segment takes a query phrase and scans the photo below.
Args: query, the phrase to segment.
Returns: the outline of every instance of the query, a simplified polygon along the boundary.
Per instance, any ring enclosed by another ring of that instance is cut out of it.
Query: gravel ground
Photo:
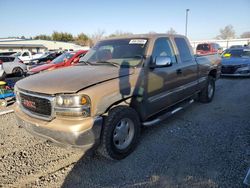
[[[223,187],[227,188],[248,187],[242,183],[250,165],[250,79],[229,79],[223,78],[217,82],[217,91],[213,102],[209,104],[194,103],[184,111],[178,113],[157,126],[143,129],[140,143],[136,150],[132,154],[122,161],[109,161],[92,153],[83,154],[81,151],[61,148],[48,144],[46,141],[35,138],[27,133],[23,128],[19,128],[15,124],[14,114],[8,114],[0,117],[0,187]]]

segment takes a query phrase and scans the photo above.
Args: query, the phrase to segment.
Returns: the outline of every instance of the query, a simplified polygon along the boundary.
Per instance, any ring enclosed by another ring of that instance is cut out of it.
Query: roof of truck
[[[156,33],[152,34],[143,34],[129,35],[125,36],[111,37],[103,40],[118,39],[122,39],[126,38],[124,39],[129,38],[127,39],[134,38],[145,38],[152,39],[162,37],[174,37],[172,36],[179,37],[184,37],[186,36],[175,34],[169,34],[159,33]]]

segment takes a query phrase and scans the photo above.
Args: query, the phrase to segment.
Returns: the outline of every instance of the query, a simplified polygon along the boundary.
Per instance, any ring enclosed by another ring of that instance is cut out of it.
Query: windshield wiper
[[[96,64],[106,64],[114,66],[118,68],[120,67],[120,64],[118,63],[106,61],[97,61]]]

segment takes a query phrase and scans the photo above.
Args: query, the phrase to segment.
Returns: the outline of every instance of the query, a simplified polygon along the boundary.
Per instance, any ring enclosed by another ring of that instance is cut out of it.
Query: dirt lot
[[[135,152],[125,159],[121,161],[112,162],[91,153],[85,154],[78,150],[65,149],[50,145],[46,141],[37,139],[30,135],[22,128],[17,127],[15,124],[14,113],[0,116],[0,187],[223,187],[227,188],[232,187],[247,187],[243,184],[243,180],[250,166],[250,79],[233,79],[223,78],[217,82],[217,92],[213,102],[209,104],[205,104],[195,103],[184,111],[180,112],[174,116],[155,127],[148,128],[144,129],[141,137],[141,141]]]

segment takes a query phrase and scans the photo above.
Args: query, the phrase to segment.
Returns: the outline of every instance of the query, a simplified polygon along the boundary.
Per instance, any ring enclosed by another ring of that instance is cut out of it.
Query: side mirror
[[[157,57],[156,57],[155,61],[155,65],[153,66],[158,67],[167,67],[172,66],[172,62],[170,57],[168,56],[159,56]]]

